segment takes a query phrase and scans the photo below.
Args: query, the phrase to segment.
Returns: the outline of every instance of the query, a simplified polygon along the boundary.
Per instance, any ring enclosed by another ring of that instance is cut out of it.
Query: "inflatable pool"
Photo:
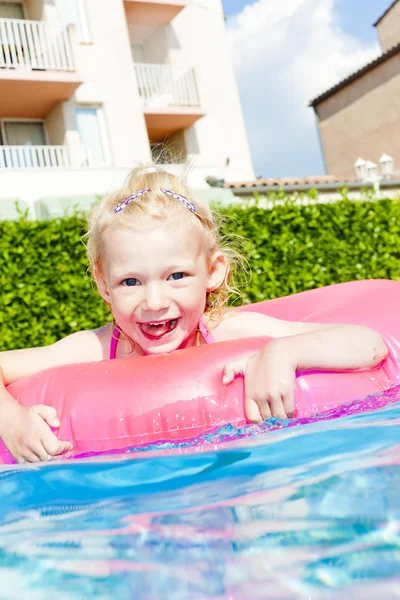
[[[194,437],[208,429],[230,423],[236,425],[245,424],[243,408],[243,380],[239,378],[225,388],[220,381],[223,365],[244,355],[254,353],[268,340],[264,337],[232,341],[188,349],[165,355],[70,365],[47,370],[13,383],[7,389],[24,407],[40,403],[54,406],[61,420],[59,435],[62,440],[72,440],[75,454],[115,450],[165,440],[178,441]],[[381,280],[371,280],[340,284],[247,306],[242,309],[262,312],[281,319],[333,323],[352,323],[370,326],[381,333],[389,349],[389,357],[381,367],[369,372],[343,373],[314,372],[298,373],[295,393],[296,417],[305,417],[320,413],[392,386],[400,382],[400,321],[398,314],[400,303],[400,282]],[[14,462],[5,447],[0,442],[0,464]]]

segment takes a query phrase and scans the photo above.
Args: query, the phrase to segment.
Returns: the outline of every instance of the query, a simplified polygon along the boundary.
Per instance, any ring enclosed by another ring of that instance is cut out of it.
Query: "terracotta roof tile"
[[[250,181],[246,181],[225,183],[223,187],[233,189],[248,188],[272,187],[274,186],[278,188],[286,186],[300,185],[309,185],[320,184],[335,183],[342,184],[346,182],[355,181],[355,178],[349,177],[339,179],[333,175],[324,175],[320,176],[297,177],[288,177],[276,179],[271,178],[261,179],[257,179]]]
[[[332,87],[315,98],[310,102],[309,106],[315,107],[315,106],[352,82],[379,65],[399,52],[400,52],[400,43],[399,43],[369,63],[336,84]]]

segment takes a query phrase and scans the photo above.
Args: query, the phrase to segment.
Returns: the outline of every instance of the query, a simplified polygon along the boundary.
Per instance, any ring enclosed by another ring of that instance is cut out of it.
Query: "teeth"
[[[148,325],[148,326],[160,328],[164,326],[168,323],[171,330],[175,327],[177,320],[178,319],[171,319],[173,320],[168,320],[161,322],[149,322],[145,324]]]

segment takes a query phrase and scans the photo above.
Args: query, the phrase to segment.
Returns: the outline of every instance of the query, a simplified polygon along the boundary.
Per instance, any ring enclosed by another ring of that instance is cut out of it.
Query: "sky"
[[[308,105],[312,99],[379,55],[380,51],[376,29],[373,24],[389,6],[392,0],[222,0],[233,61],[256,175],[266,177],[321,175],[325,172],[314,112]],[[349,165],[350,175],[354,165]]]

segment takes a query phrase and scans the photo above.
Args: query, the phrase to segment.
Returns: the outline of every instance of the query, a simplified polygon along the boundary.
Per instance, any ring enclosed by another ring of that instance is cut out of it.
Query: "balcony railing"
[[[68,151],[66,146],[36,146],[32,145],[28,146],[0,146],[0,169],[4,168],[19,169],[42,168],[67,168],[71,166]]]
[[[200,106],[200,102],[197,85],[195,71],[193,68],[178,68],[167,65],[140,63],[136,63],[135,66],[139,92],[145,106]]]
[[[0,21],[0,68],[15,69],[29,69],[60,71],[74,71],[71,42],[69,31],[66,26],[37,21],[33,21],[17,19],[2,19]]]

